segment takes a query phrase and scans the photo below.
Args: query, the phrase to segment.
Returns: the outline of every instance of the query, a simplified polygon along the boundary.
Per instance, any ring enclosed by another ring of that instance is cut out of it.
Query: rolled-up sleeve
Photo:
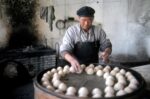
[[[63,55],[67,52],[72,53],[74,46],[74,34],[71,28],[69,28],[66,32],[63,38],[62,42],[60,46],[60,54],[63,58],[65,56]]]
[[[106,34],[104,30],[102,29],[99,31],[101,32],[100,39],[100,51],[103,51],[107,48],[112,48],[112,43],[111,45],[110,39],[108,39]]]

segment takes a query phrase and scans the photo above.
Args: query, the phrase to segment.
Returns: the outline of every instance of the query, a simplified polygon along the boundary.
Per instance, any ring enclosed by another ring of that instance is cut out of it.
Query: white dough
[[[98,70],[96,73],[97,76],[101,77],[103,75],[103,71],[102,70]]]
[[[132,75],[132,73],[128,71],[129,72],[126,72],[125,76],[128,77],[130,75]]]
[[[75,96],[73,95],[75,95],[76,91],[75,87],[70,86],[70,87],[67,88],[66,96],[67,95]]]
[[[134,90],[138,88],[139,87],[135,84],[131,83],[127,86]]]
[[[61,66],[58,66],[57,69],[57,71],[63,70]]]
[[[58,73],[62,78],[65,74],[63,71],[64,70],[59,70]]]
[[[126,73],[125,69],[121,69],[120,72],[121,74],[125,75]]]
[[[53,86],[57,88],[62,82],[60,80],[57,80],[53,81]]]
[[[99,94],[95,94],[91,97],[94,98],[101,98],[103,96]]]
[[[47,81],[49,81],[49,79],[45,77],[42,77],[41,80],[42,82]]]
[[[105,67],[103,70],[103,72],[110,72],[110,69]]]
[[[97,66],[94,68],[94,72],[97,72],[98,70],[102,70]]]
[[[43,84],[42,85],[46,87],[46,86],[50,85],[49,81],[45,81],[41,83]]]
[[[134,92],[133,91],[133,89],[129,87],[126,87],[125,89],[124,87],[124,91],[128,93]]]
[[[127,81],[124,79],[119,79],[118,82],[119,83],[123,84],[125,87],[127,85]]]
[[[90,68],[94,68],[95,67],[94,64],[90,64],[88,67]]]
[[[75,71],[74,67],[71,66],[69,70],[70,70],[71,73],[75,73]]]
[[[103,66],[101,65],[97,65],[99,66],[95,66],[102,70],[103,68]]]
[[[86,65],[85,64],[81,64],[81,68],[84,69],[85,69]]]
[[[57,93],[62,94],[63,94],[63,91],[58,89],[54,91]]]
[[[78,91],[79,98],[80,97],[87,97],[89,93],[88,89],[85,87],[81,87]]]
[[[109,73],[114,76],[118,73],[114,70],[113,70]]]
[[[57,77],[55,78],[60,78],[60,75],[58,73],[54,73],[53,76],[53,78]]]
[[[103,78],[105,79],[110,75],[109,72],[105,72],[107,73],[104,73]]]
[[[52,76],[52,72],[50,71],[45,72],[48,74],[49,78]]]
[[[114,88],[116,91],[120,90],[124,88],[124,85],[120,83],[116,83],[114,86]]]
[[[46,73],[44,73],[43,76],[44,77],[48,79],[51,77]]]
[[[57,72],[58,71],[54,68],[52,69],[51,70],[51,71],[53,74]]]
[[[131,83],[138,85],[140,83],[135,79],[134,78],[130,80],[130,84]]]
[[[62,91],[66,91],[67,87],[66,84],[62,83],[60,83],[58,87],[58,89]]]
[[[93,68],[88,68],[86,72],[89,76],[90,75],[94,74],[94,72]]]
[[[110,86],[107,86],[104,90],[105,93],[110,93],[114,94],[115,92],[114,88]]]
[[[110,79],[106,79],[105,84],[108,86],[113,86],[115,82],[114,80]]]
[[[109,92],[105,94],[105,97],[113,97],[116,96],[112,93],[109,93]]]
[[[120,68],[119,70],[119,67],[115,67],[113,70],[117,72],[119,72]]]
[[[51,85],[49,85],[45,87],[49,90],[54,90],[54,87]]]
[[[124,90],[119,90],[116,94],[116,96],[121,96],[127,94]]]
[[[92,93],[93,95],[98,94],[102,96],[102,91],[98,88],[94,88],[92,91]]]

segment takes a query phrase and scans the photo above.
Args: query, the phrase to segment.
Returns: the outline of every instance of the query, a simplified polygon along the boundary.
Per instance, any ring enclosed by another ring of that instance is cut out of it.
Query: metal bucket
[[[53,68],[48,68],[50,69],[47,69],[41,72],[37,75],[35,80],[34,81],[34,87],[35,91],[34,95],[35,99],[93,99],[91,98],[80,98],[76,96],[68,96],[64,94],[59,94],[49,90],[42,86],[41,81],[41,79],[44,73],[48,72],[47,71],[52,69]],[[142,76],[137,72],[133,70],[123,67],[119,67],[119,68],[124,69],[127,71],[130,71],[136,78],[139,82],[139,85],[137,90],[133,91],[133,92],[122,96],[118,96],[106,98],[107,97],[99,98],[100,99],[142,99],[143,95],[144,91],[145,93],[146,83]],[[113,68],[115,67],[110,65],[108,66],[111,66]],[[82,84],[83,83],[79,84],[82,85]]]

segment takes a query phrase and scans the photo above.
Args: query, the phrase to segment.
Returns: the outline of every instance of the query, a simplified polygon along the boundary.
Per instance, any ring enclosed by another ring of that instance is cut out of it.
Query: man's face
[[[79,17],[79,20],[81,28],[85,30],[85,31],[89,31],[88,30],[91,26],[93,21],[93,17]]]

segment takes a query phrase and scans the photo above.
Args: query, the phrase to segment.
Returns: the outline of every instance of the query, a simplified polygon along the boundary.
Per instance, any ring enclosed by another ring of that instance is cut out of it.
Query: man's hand
[[[76,73],[81,73],[82,70],[80,65],[77,59],[69,53],[67,51],[64,56],[64,57],[71,65],[75,70]]]
[[[111,53],[111,49],[110,48],[106,48],[105,51],[99,53],[99,58],[103,58],[102,59],[104,63],[109,63],[109,56]]]
[[[78,61],[76,59],[72,59],[70,62],[72,67],[75,69],[76,73],[81,73],[82,70],[80,65]]]

